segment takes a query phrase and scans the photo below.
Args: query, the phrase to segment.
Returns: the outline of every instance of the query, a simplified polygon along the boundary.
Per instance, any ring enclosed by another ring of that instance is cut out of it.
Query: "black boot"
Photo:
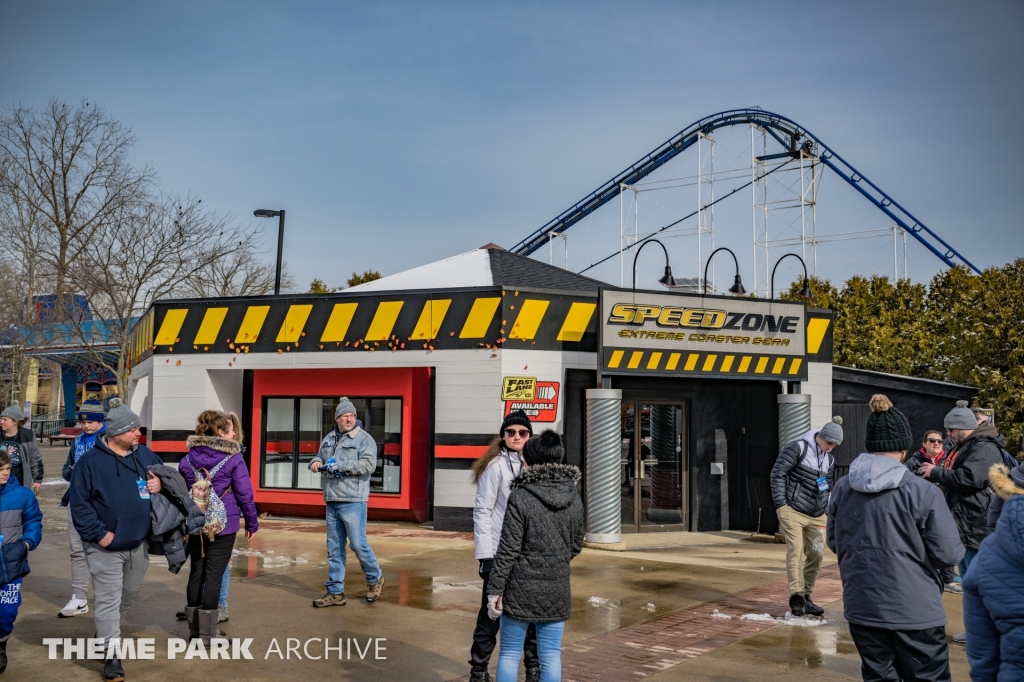
[[[119,660],[114,656],[105,663],[103,671],[103,679],[107,682],[123,682],[125,679],[125,674]]]
[[[8,662],[6,651],[8,639],[3,641],[0,641],[0,674],[2,674],[6,669]]]
[[[525,670],[525,682],[540,682],[541,670],[540,665],[535,667],[527,667]]]
[[[493,682],[489,672],[485,670],[481,671],[477,670],[471,670],[470,678],[470,682]]]
[[[810,594],[804,594],[804,613],[809,616],[819,617],[824,615],[824,610],[820,607],[812,602]]]
[[[187,607],[175,613],[176,620],[188,620],[187,611]]]
[[[805,613],[805,599],[803,594],[799,593],[791,594],[789,601],[789,605],[792,616],[797,617],[802,617]]]

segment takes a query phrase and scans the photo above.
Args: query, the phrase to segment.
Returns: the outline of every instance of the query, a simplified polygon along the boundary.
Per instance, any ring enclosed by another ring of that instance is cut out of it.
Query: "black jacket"
[[[1004,442],[992,424],[982,424],[947,457],[946,462],[953,461],[951,468],[937,467],[931,471],[929,480],[942,486],[949,507],[956,521],[962,542],[967,549],[977,550],[984,539],[989,533],[987,514],[993,495],[989,479],[989,471],[993,465],[1004,463],[999,443]]]
[[[151,525],[149,539],[149,554],[164,555],[168,563],[168,570],[177,574],[187,558],[185,542],[188,535],[200,533],[205,523],[205,514],[191,498],[189,489],[183,477],[176,468],[162,464],[148,466],[147,471],[152,473],[161,480],[162,488],[161,493],[153,496],[151,502]]]
[[[821,452],[815,441],[818,431],[808,431],[799,439],[785,445],[771,471],[770,478],[773,500],[776,509],[786,504],[796,511],[811,517],[818,517],[825,513],[829,498],[830,491],[834,484],[834,458],[828,453]],[[819,476],[826,476],[829,490],[820,491],[817,481]]]
[[[913,473],[918,474],[920,467],[926,462],[930,462],[925,455],[924,448],[923,447],[914,451],[905,459],[905,466]],[[947,457],[945,450],[942,455],[937,461],[936,466],[941,466]]]
[[[573,465],[547,464],[531,467],[513,479],[502,528],[501,537],[487,585],[488,595],[503,595],[503,613],[514,619],[536,623],[562,622],[571,616],[570,561],[583,549],[584,531],[583,506],[574,486],[580,478],[580,470]]]

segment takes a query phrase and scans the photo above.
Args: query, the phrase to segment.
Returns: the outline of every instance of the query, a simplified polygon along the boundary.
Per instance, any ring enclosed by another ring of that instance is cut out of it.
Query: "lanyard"
[[[513,476],[515,477],[522,472],[522,460],[520,463],[519,472],[516,472],[513,467],[512,464],[511,452],[507,450],[505,451],[508,461],[508,465]],[[521,453],[519,457],[522,457]]]

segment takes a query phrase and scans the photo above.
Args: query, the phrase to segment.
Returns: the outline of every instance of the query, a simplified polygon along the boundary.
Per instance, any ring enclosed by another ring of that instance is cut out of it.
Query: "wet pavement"
[[[153,557],[144,587],[126,620],[124,636],[155,638],[155,659],[124,662],[130,680],[209,679],[220,681],[274,678],[364,680],[448,680],[464,678],[482,582],[476,573],[471,533],[439,533],[412,524],[378,523],[369,526],[370,541],[385,573],[386,585],[380,602],[371,605],[362,600],[366,583],[351,552],[346,583],[347,606],[314,610],[309,603],[324,592],[326,556],[323,522],[291,519],[265,519],[250,545],[239,537],[231,565],[230,621],[221,626],[231,637],[252,638],[249,660],[167,660],[167,639],[187,637],[187,627],[173,616],[183,605],[188,566],[174,576],[161,557]],[[835,588],[835,601],[825,602],[827,624],[813,627],[745,619],[743,615],[785,615],[785,547],[766,537],[728,531],[723,533],[646,535],[630,538],[623,553],[588,549],[572,563],[573,612],[564,636],[565,680],[671,680],[860,679],[859,661],[844,619],[833,557],[827,558],[817,596]],[[5,676],[15,680],[98,680],[101,667],[98,661],[50,659],[42,638],[89,638],[93,633],[92,614],[63,620],[55,617],[70,595],[65,512],[57,504],[66,487],[56,483],[44,486],[39,496],[45,519],[43,544],[29,556],[33,571],[24,581],[24,601],[9,648],[10,663]],[[961,597],[947,594],[948,634],[962,631]],[[57,477],[67,449],[43,449],[48,480]],[[954,680],[968,680],[965,652],[960,645],[950,644]],[[301,649],[312,638],[305,653],[320,657],[324,637],[331,641],[331,660],[310,660]],[[376,660],[369,642],[384,647]],[[335,649],[343,639],[342,661]]]

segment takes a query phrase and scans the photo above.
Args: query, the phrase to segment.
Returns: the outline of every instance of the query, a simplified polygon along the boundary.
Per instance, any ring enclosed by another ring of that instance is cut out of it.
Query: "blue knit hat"
[[[103,410],[102,403],[95,394],[90,394],[83,403],[78,414],[79,421],[96,421],[101,422],[105,421],[106,416]]]

